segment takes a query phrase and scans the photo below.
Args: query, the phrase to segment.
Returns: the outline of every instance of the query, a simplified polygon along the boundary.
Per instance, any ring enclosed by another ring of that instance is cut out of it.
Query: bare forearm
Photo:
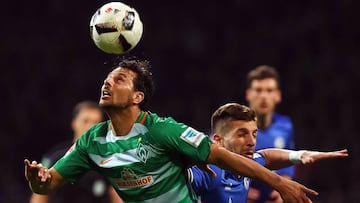
[[[289,159],[289,155],[292,150],[280,149],[263,149],[265,150],[260,150],[259,153],[260,153],[265,157],[266,163],[265,167],[271,170],[275,170],[280,169],[294,165],[294,163]]]
[[[49,196],[47,195],[41,195],[33,193],[30,199],[29,203],[48,203]]]
[[[296,164],[311,164],[318,161],[326,159],[341,158],[348,157],[347,149],[339,150],[337,151],[323,152],[303,150],[294,151],[296,150],[278,149],[265,149],[260,151],[259,152],[266,158],[266,167],[273,170],[282,168],[290,166]]]

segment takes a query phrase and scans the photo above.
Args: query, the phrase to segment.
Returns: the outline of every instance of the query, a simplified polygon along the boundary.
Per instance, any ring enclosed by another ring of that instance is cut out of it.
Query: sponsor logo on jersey
[[[117,185],[120,187],[132,188],[141,187],[151,184],[154,181],[152,176],[147,176],[139,177],[135,174],[133,170],[129,168],[124,168],[121,172],[121,176],[120,180],[117,181]]]
[[[105,165],[110,162],[112,162],[110,161],[114,158],[108,158],[110,159],[102,160],[100,163],[100,165]]]
[[[194,129],[190,127],[188,127],[181,135],[180,137],[181,139],[195,147],[198,147],[203,139],[205,138],[205,135],[203,133],[199,132]]]
[[[253,155],[253,159],[255,159],[260,157],[262,156],[258,153],[256,151]]]

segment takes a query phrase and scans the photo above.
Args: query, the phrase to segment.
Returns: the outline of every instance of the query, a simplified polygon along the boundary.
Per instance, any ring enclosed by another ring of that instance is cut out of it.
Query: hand
[[[280,181],[276,183],[275,187],[277,191],[281,194],[282,199],[286,202],[293,203],[313,203],[309,197],[306,196],[309,195],[313,195],[317,196],[318,194],[317,192],[313,190],[308,188],[301,184],[283,177],[281,177]]]
[[[302,164],[310,164],[318,161],[321,160],[335,158],[343,158],[348,157],[348,153],[347,149],[343,149],[343,150],[328,152],[307,151],[306,151],[302,154],[301,159]]]
[[[39,164],[35,161],[30,162],[30,161],[26,159],[24,160],[25,168],[25,176],[27,180],[31,185],[32,189],[35,186],[40,188],[44,186],[50,182],[51,180],[51,176],[49,170],[40,163]]]

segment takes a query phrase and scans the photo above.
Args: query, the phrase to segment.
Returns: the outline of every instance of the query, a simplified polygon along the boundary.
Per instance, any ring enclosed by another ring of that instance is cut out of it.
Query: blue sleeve
[[[221,181],[221,169],[213,165],[209,165],[210,167],[217,175],[216,177],[213,177],[207,173],[208,172],[202,170],[196,166],[191,167],[189,170],[189,179],[192,187],[197,195],[202,195],[209,191],[210,190],[216,187],[217,183]]]
[[[257,152],[255,152],[253,157],[254,161],[255,161],[261,165],[264,166],[266,165],[266,161],[263,155]]]
[[[295,170],[295,166],[291,166],[289,167],[277,170],[276,173],[279,175],[287,175],[293,178],[294,176]],[[266,161],[264,157],[259,153],[255,153],[254,155],[254,159],[255,161],[263,166],[267,165],[266,164]]]

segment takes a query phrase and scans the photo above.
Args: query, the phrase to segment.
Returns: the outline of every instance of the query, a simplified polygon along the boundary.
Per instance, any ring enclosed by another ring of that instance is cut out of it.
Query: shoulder
[[[163,134],[180,133],[184,131],[188,126],[182,123],[176,121],[174,118],[170,117],[162,117],[157,115],[157,114],[149,112],[148,114],[148,118],[145,123],[144,123],[149,130],[149,131],[158,133]]]
[[[292,122],[290,117],[287,115],[280,114],[278,113],[274,113],[273,116],[273,118],[279,121],[280,122],[290,122],[290,123]]]
[[[169,116],[159,116],[158,114],[154,113],[148,111],[148,117],[146,122],[151,125],[180,125],[182,124],[178,122],[173,118]]]
[[[108,131],[110,122],[109,120],[97,124],[93,126],[80,137],[77,142],[77,145],[84,145],[86,146],[97,137],[105,137]]]
[[[274,113],[273,116],[273,120],[274,120],[276,125],[280,125],[283,126],[281,127],[292,128],[293,124],[292,125],[292,121],[290,117],[286,115],[282,115],[277,113]]]

